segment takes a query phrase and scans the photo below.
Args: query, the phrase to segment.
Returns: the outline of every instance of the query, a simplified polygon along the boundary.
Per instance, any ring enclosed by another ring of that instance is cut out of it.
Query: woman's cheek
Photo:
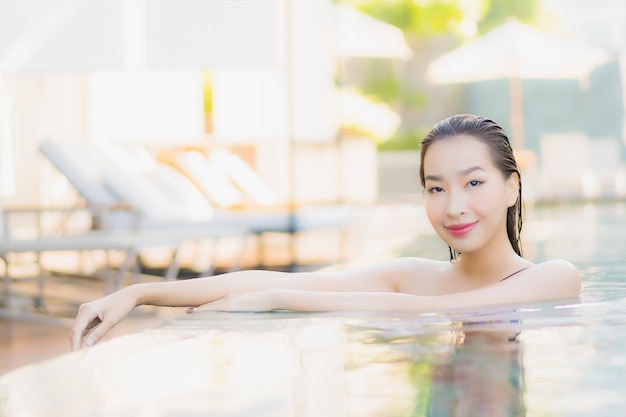
[[[427,196],[425,199],[425,210],[428,218],[433,227],[436,227],[437,224],[441,222],[442,215],[441,213],[442,211],[440,207],[441,205],[440,199],[435,198],[432,196]]]
[[[484,184],[478,188],[473,189],[471,193],[468,193],[469,197],[470,204],[472,208],[479,208],[487,207],[491,206],[495,204],[497,200],[501,199],[503,195],[502,191],[496,190],[492,187],[486,184]]]

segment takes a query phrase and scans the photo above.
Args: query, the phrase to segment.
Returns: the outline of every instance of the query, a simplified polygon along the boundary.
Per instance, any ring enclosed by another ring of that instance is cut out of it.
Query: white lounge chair
[[[25,278],[37,280],[37,293],[27,297],[32,299],[31,307],[37,311],[46,310],[45,293],[47,274],[41,267],[40,256],[45,253],[75,251],[102,251],[106,253],[105,284],[105,292],[109,293],[119,288],[134,264],[138,253],[146,249],[165,246],[171,250],[172,256],[164,278],[169,281],[178,275],[178,249],[184,240],[201,236],[196,231],[180,230],[175,233],[163,233],[157,230],[149,231],[113,231],[109,230],[75,231],[64,234],[43,234],[41,229],[42,217],[50,214],[63,215],[87,210],[89,214],[104,217],[103,211],[108,210],[102,207],[78,208],[43,208],[36,207],[5,210],[0,209],[0,259],[3,263],[4,271],[2,283],[3,289],[0,295],[0,315],[10,315],[23,314],[19,317],[32,317],[32,311],[15,311],[14,302],[20,295],[13,289],[13,282],[16,278],[11,274],[15,266],[14,258],[22,254],[35,254],[33,262],[39,270]],[[22,220],[18,222],[13,218],[28,216],[34,221],[27,222],[33,225],[26,236],[13,230],[12,225],[16,223],[26,223]],[[111,251],[122,252],[125,261],[115,270],[109,262],[109,255]]]
[[[214,209],[209,201],[194,184],[173,168],[142,155],[132,157],[125,150],[111,144],[96,144],[74,141],[44,140],[39,147],[41,153],[61,172],[88,203],[97,205],[128,204],[138,210],[135,227],[141,230],[157,228],[162,229],[185,227],[207,230],[209,236],[213,227],[244,229],[259,236],[266,232],[287,233],[292,236],[298,232],[328,228],[341,228],[351,219],[351,208],[345,205],[309,206],[292,211],[284,209],[240,210],[226,210]],[[126,228],[133,220],[116,215],[109,219],[110,226],[114,229],[122,225]],[[139,161],[146,161],[143,167]],[[262,252],[259,257],[262,264]]]

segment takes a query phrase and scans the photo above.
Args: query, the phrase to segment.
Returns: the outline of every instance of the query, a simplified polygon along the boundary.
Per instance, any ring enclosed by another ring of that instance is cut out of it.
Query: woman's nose
[[[450,190],[448,193],[447,215],[450,217],[457,217],[467,212],[467,201],[466,197],[463,192]]]

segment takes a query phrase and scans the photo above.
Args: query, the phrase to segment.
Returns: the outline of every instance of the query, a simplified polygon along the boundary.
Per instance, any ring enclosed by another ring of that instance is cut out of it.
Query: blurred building
[[[532,179],[533,197],[542,200],[559,200],[609,198],[622,198],[626,196],[626,186],[624,76],[623,56],[626,51],[626,3],[620,0],[603,0],[592,2],[581,0],[545,0],[545,9],[555,23],[554,32],[584,44],[605,50],[611,55],[610,61],[598,67],[584,80],[523,80],[524,98],[523,108],[525,123],[524,127],[526,147],[537,155],[536,165],[527,176]],[[501,121],[506,130],[511,130],[507,118],[508,109],[499,98],[507,95],[508,86],[505,79],[473,83],[468,86],[467,104],[469,111],[489,115]]]
[[[10,0],[0,3],[0,177],[4,204],[53,202],[63,183],[52,170],[43,168],[37,145],[44,138],[142,144],[150,147],[203,146],[210,148],[227,148],[240,154],[277,193],[279,204],[295,199],[300,203],[324,203],[340,201],[370,203],[377,197],[376,145],[369,137],[340,134],[342,110],[335,83],[338,60],[371,53],[372,46],[385,53],[394,49],[380,43],[386,39],[398,44],[398,34],[369,18],[341,13],[332,0],[251,0],[243,1],[217,0],[206,2],[183,0],[153,2],[142,0],[81,1],[71,0]],[[203,75],[211,72],[211,113],[207,122],[206,98],[203,94]],[[340,30],[342,23],[354,25],[347,31]],[[346,33],[357,43],[344,42]],[[64,192],[55,200],[68,198]],[[411,53],[400,46],[399,53]]]
[[[569,35],[588,44],[599,47],[618,53],[622,53],[626,47],[626,3],[621,0],[599,0],[592,2],[581,0],[544,0],[544,6],[547,12],[554,16],[562,26],[562,30]]]

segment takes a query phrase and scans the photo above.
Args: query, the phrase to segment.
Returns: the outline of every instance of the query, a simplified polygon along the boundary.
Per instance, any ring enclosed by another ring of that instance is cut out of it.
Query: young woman
[[[523,303],[578,296],[580,292],[579,272],[569,263],[558,259],[536,265],[523,258],[520,245],[520,234],[522,226],[522,188],[520,174],[508,138],[500,127],[490,119],[472,115],[455,115],[436,124],[422,142],[420,176],[425,192],[425,206],[429,220],[438,234],[450,248],[451,262],[414,258],[401,258],[373,265],[340,272],[288,273],[268,271],[243,271],[189,280],[131,285],[105,297],[80,306],[71,335],[72,350],[95,344],[136,306],[146,304],[164,306],[190,306],[189,310],[252,311],[290,310],[309,311],[354,310],[411,310],[427,312],[504,304]]]

